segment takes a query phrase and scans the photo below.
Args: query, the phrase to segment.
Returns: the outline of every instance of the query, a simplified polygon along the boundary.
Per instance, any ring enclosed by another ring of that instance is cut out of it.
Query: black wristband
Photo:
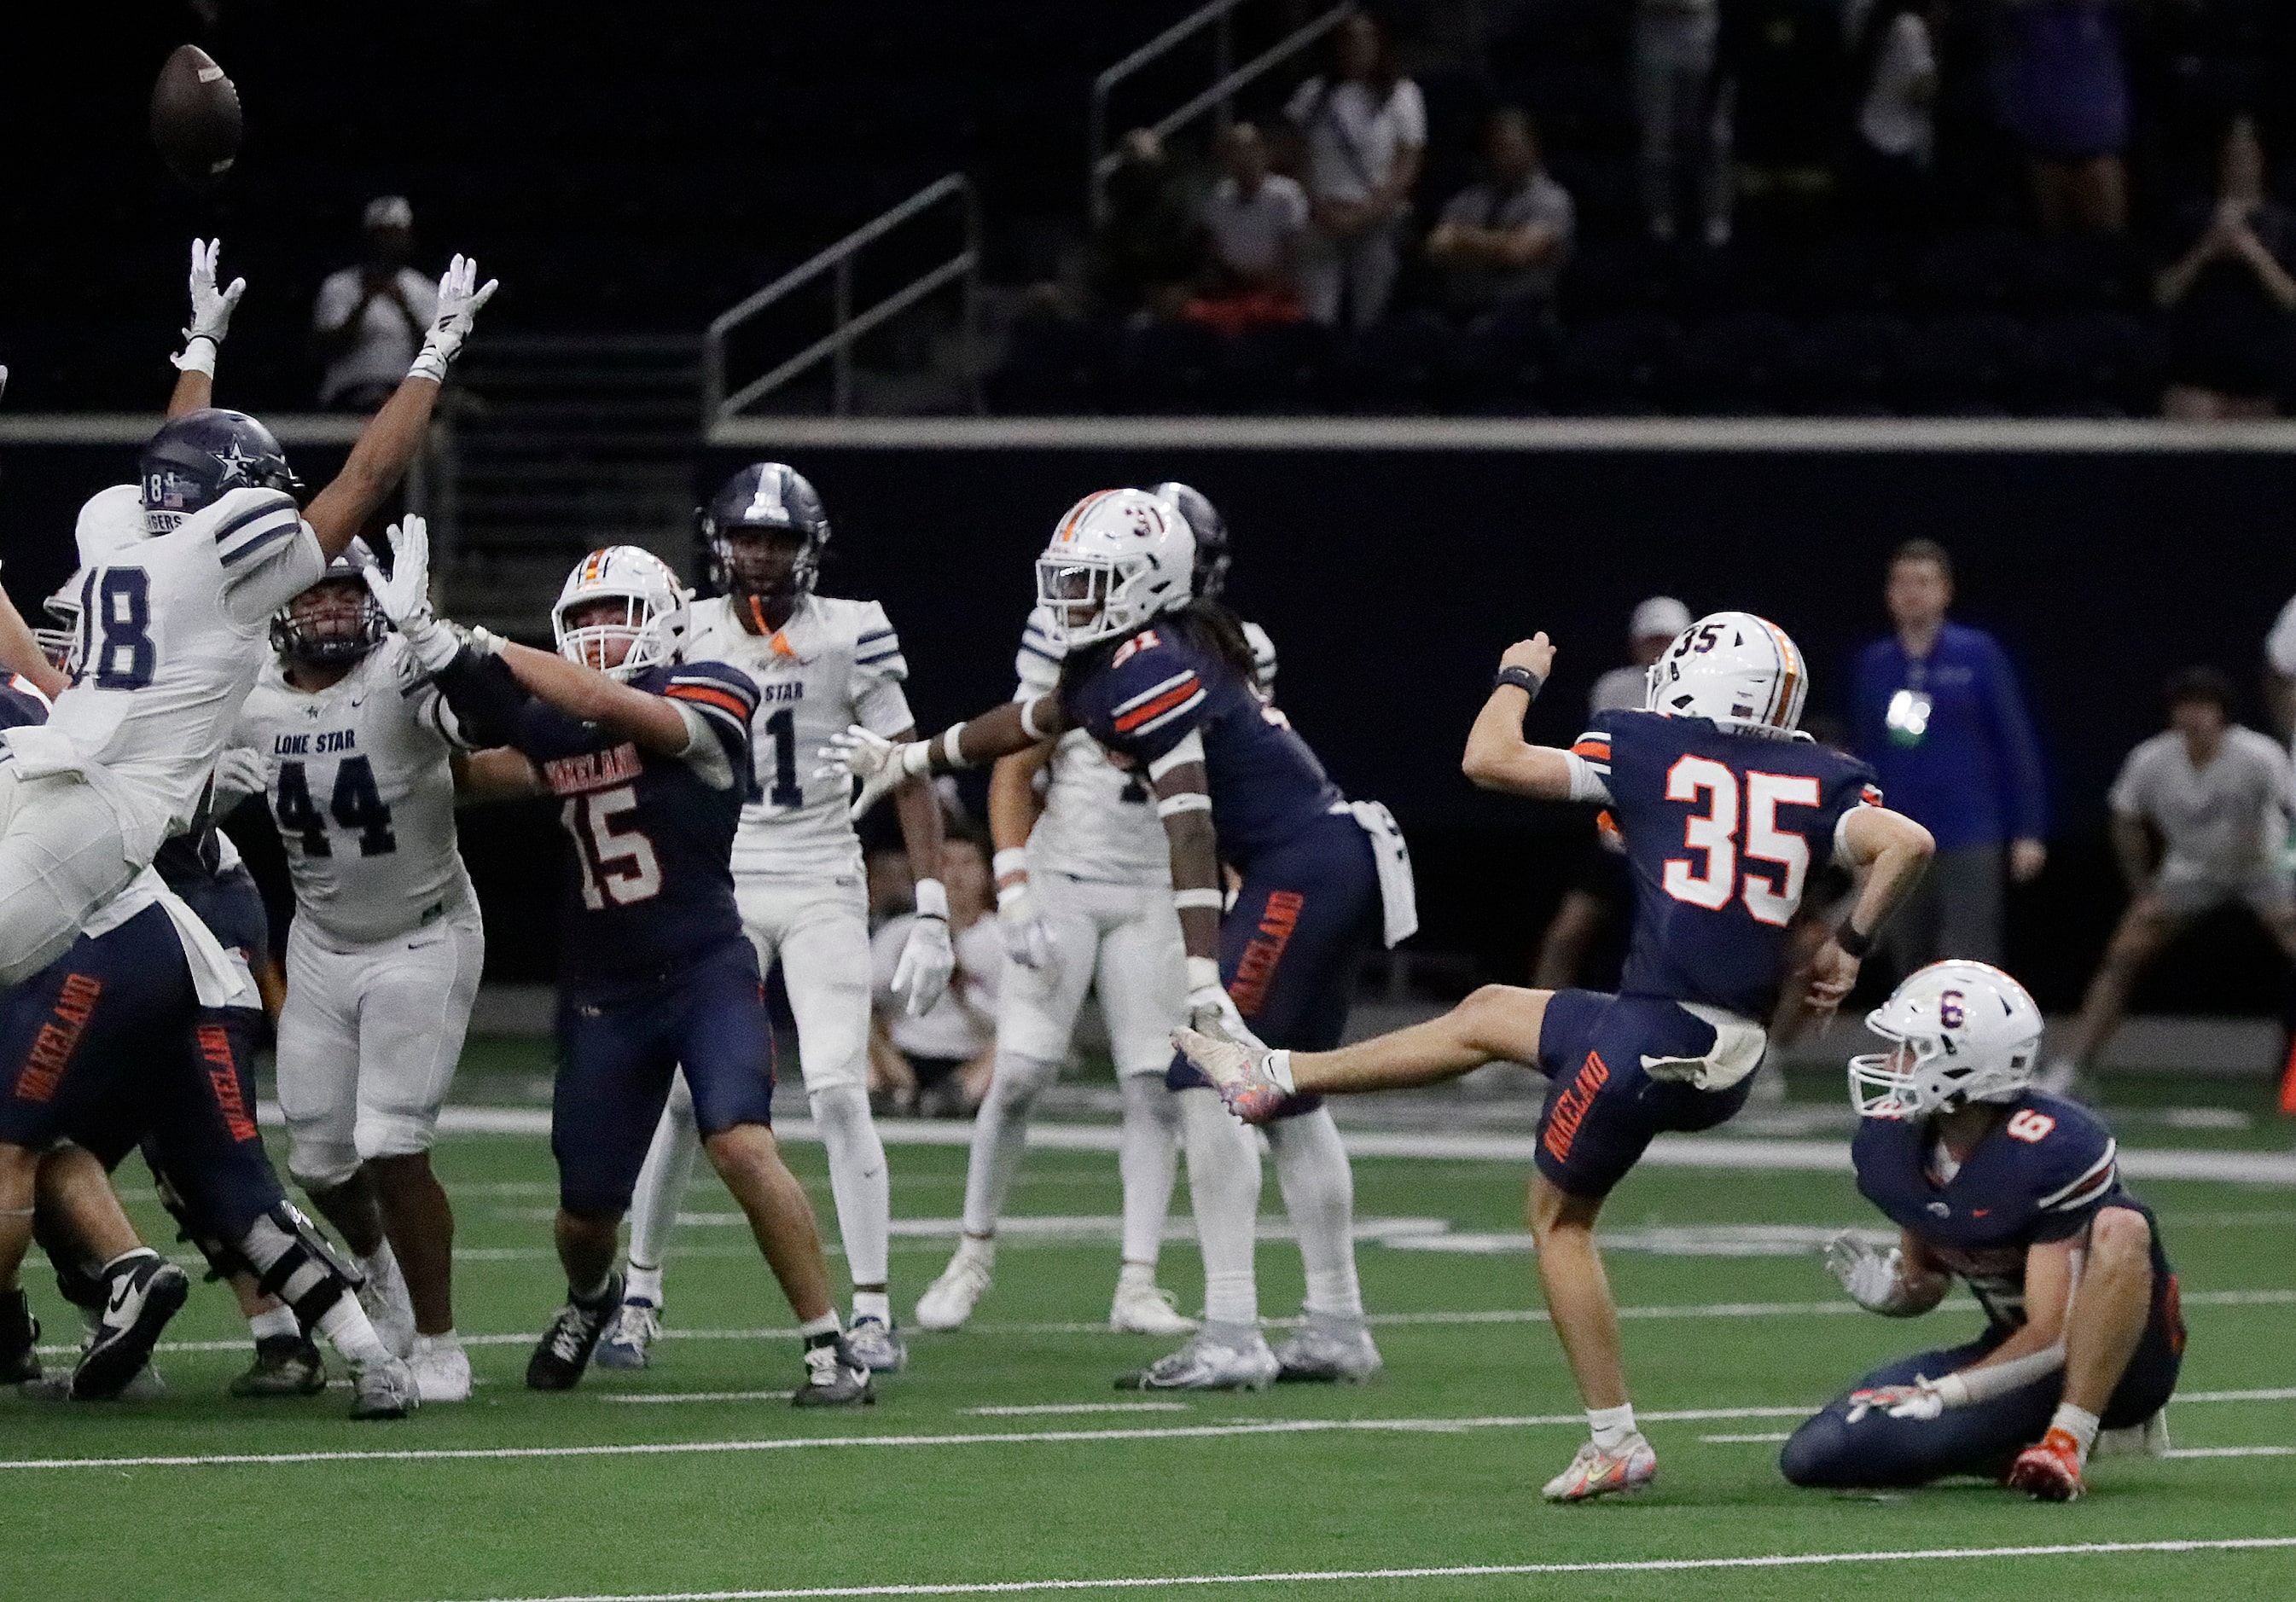
[[[1544,677],[1526,668],[1510,665],[1499,668],[1495,676],[1493,688],[1509,685],[1522,689],[1534,702],[1543,688]]]
[[[1845,919],[1836,928],[1833,935],[1834,941],[1847,954],[1861,960],[1871,952],[1874,937],[1871,933],[1858,931],[1849,919]]]

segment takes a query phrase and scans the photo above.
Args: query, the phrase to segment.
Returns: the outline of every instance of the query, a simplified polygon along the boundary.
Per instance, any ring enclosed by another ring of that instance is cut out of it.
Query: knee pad
[[[1842,1429],[1830,1415],[1820,1415],[1798,1428],[1780,1450],[1779,1470],[1789,1483],[1804,1488],[1835,1488],[1854,1483],[1842,1471]]]
[[[284,1201],[257,1220],[236,1245],[257,1273],[261,1290],[285,1302],[307,1328],[315,1327],[345,1294],[354,1294],[365,1282],[364,1278],[298,1209]]]
[[[436,1113],[361,1112],[354,1129],[354,1156],[358,1163],[373,1158],[421,1155],[430,1150],[436,1140]]]
[[[348,1183],[360,1172],[360,1154],[357,1145],[299,1138],[291,1132],[288,1167],[291,1175],[306,1192],[328,1191]]]
[[[809,1108],[816,1123],[824,1126],[833,1125],[842,1128],[857,1128],[872,1123],[866,1091],[862,1086],[840,1084],[816,1091],[809,1091],[808,1096]]]

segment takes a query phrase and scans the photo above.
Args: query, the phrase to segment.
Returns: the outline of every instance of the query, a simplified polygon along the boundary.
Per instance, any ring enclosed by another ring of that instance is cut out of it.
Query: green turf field
[[[341,1389],[304,1402],[233,1403],[222,1394],[244,1336],[218,1287],[198,1291],[170,1339],[226,1346],[163,1353],[169,1395],[150,1405],[70,1407],[1,1399],[0,1598],[350,1598],[361,1602],[713,1594],[976,1594],[1000,1582],[1289,1576],[1144,1594],[1317,1598],[1838,1598],[1880,1587],[1927,1598],[2284,1598],[2296,1587],[2296,1191],[2266,1185],[2148,1183],[2183,1279],[2193,1342],[2170,1426],[2178,1449],[2282,1448],[2282,1453],[2100,1463],[2087,1502],[2044,1508],[1973,1483],[1863,1499],[1792,1492],[1775,1474],[1775,1436],[1862,1367],[1910,1347],[1964,1339],[1977,1316],[1961,1298],[1921,1322],[1884,1321],[1847,1307],[1812,1255],[1689,1256],[1649,1229],[1870,1223],[1844,1176],[1645,1169],[1618,1192],[1607,1222],[1663,1247],[1612,1254],[1637,1403],[1663,1467],[1655,1491],[1626,1502],[1551,1508],[1536,1493],[1584,1435],[1574,1394],[1539,1305],[1530,1258],[1364,1245],[1361,1270],[1389,1369],[1371,1385],[1176,1399],[1114,1392],[1112,1377],[1158,1354],[1159,1343],[1104,1331],[1115,1239],[1009,1238],[974,1328],[912,1339],[913,1364],[867,1412],[798,1415],[778,1398],[800,1371],[787,1313],[713,1179],[696,1184],[668,1287],[670,1334],[647,1373],[592,1376],[572,1394],[532,1395],[519,1383],[529,1345],[562,1290],[546,1247],[554,1174],[545,1141],[527,1135],[445,1139],[439,1160],[460,1214],[459,1316],[480,1383],[474,1401],[393,1425],[351,1425]],[[1454,1233],[1505,1233],[1517,1225],[1524,1173],[1504,1163],[1365,1158],[1356,1170],[1363,1220],[1438,1220]],[[1113,1157],[1043,1149],[1024,1171],[1015,1212],[1105,1222],[1119,1206]],[[963,1149],[897,1145],[891,1154],[898,1219],[952,1220],[961,1201]],[[947,1258],[947,1238],[896,1238],[896,1299],[904,1311]],[[1299,1258],[1281,1239],[1261,1246],[1264,1310],[1297,1309]],[[1968,1556],[1969,1549],[2273,1540],[2277,1548]],[[1168,1246],[1163,1279],[1193,1308],[1201,1286],[1193,1246]],[[1843,1565],[1715,1568],[1708,1559],[1893,1553]],[[36,1263],[29,1281],[53,1341],[72,1326]],[[832,1214],[819,1148],[791,1146],[826,1225]],[[1462,1574],[1472,1565],[1572,1565],[1598,1571]],[[163,1218],[146,1197],[131,1209],[155,1239]]]

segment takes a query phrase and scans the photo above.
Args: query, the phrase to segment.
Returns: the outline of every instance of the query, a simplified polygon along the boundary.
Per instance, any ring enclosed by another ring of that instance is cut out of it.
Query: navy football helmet
[[[1167,481],[1150,486],[1149,493],[1175,504],[1190,527],[1195,541],[1195,563],[1192,589],[1196,599],[1215,600],[1221,595],[1233,558],[1223,517],[1204,494],[1180,481]]]
[[[364,539],[356,538],[332,561],[320,579],[293,598],[274,616],[269,627],[269,643],[280,656],[314,666],[354,662],[366,656],[381,642],[388,625],[384,613],[365,580],[365,570],[379,566]],[[355,607],[348,617],[332,616],[312,601],[322,592],[348,584],[355,594]]]
[[[299,496],[303,483],[291,470],[278,440],[262,422],[244,413],[222,408],[203,408],[167,421],[144,446],[139,464],[145,534],[155,535],[168,532],[231,490],[242,487],[271,487]]]
[[[698,526],[708,552],[710,581],[722,593],[752,597],[787,598],[812,592],[832,531],[822,501],[807,478],[788,464],[761,462],[744,468],[729,478],[698,515]],[[786,577],[768,584],[736,560],[731,537],[741,532],[795,533],[802,545]]]

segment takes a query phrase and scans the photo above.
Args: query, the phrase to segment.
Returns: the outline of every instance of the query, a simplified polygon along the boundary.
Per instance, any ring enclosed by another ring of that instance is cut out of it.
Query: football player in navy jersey
[[[898,745],[856,727],[824,754],[862,778],[861,807],[909,775],[972,766],[1080,727],[1150,784],[1167,834],[1173,895],[1186,954],[1188,1018],[1236,1038],[1321,1050],[1340,1041],[1361,954],[1374,939],[1392,944],[1416,928],[1407,851],[1384,806],[1347,801],[1285,717],[1256,692],[1254,650],[1225,608],[1191,598],[1195,544],[1188,521],[1172,503],[1148,491],[1117,488],[1085,497],[1062,519],[1037,564],[1038,598],[1069,646],[1056,691],[1008,703],[929,740]],[[1344,1148],[1326,1109],[1303,1099],[1270,1132],[1283,1195],[1299,1235],[1306,1271],[1306,1322],[1278,1358],[1258,1330],[1256,1301],[1244,1317],[1208,1304],[1205,1326],[1180,1349],[1128,1382],[1155,1388],[1261,1387],[1275,1378],[1366,1379],[1382,1361],[1365,1324],[1352,1247],[1352,1181]],[[1175,1090],[1204,1085],[1200,1074],[1177,1058],[1168,1082]],[[1234,903],[1223,920],[1222,860],[1242,877]]]
[[[1426,1085],[1496,1060],[1536,1063],[1548,1077],[1528,1211],[1549,1310],[1587,1410],[1592,1437],[1543,1493],[1561,1502],[1642,1488],[1656,1476],[1656,1457],[1636,1426],[1621,1362],[1617,1315],[1592,1233],[1604,1199],[1660,1132],[1710,1129],[1745,1103],[1788,962],[1788,932],[1811,873],[1838,862],[1859,880],[1849,913],[1812,960],[1810,1003],[1829,1011],[1849,992],[1874,933],[1918,879],[1934,847],[1922,826],[1882,807],[1866,766],[1796,733],[1808,682],[1800,651],[1780,628],[1751,614],[1725,611],[1693,623],[1652,667],[1644,710],[1611,713],[1565,751],[1523,740],[1521,720],[1550,670],[1554,650],[1543,633],[1510,648],[1468,741],[1463,769],[1479,786],[1537,799],[1603,803],[1624,841],[1637,896],[1630,952],[1619,994],[1485,986],[1441,1019],[1331,1052],[1271,1052],[1232,1041],[1185,1034],[1179,1042],[1241,1116],[1261,1123],[1300,1096]]]
[[[2032,1088],[2044,1022],[2030,994],[2010,976],[1984,963],[1948,959],[1916,971],[1866,1021],[1892,1050],[1852,1059],[1849,1090],[1861,1117],[1852,1150],[1859,1190],[1899,1229],[1899,1243],[1883,1253],[1848,1231],[1829,1245],[1828,1263],[1858,1304],[1884,1316],[1914,1317],[1933,1309],[1958,1279],[1967,1283],[1988,1320],[1977,1339],[1950,1349],[1925,1351],[1876,1369],[1797,1430],[1782,1451],[1781,1468],[1792,1483],[1819,1487],[1915,1485],[1958,1473],[1995,1477],[2042,1500],[2070,1500],[2083,1494],[2086,1461],[2102,1430],[2123,1432],[2139,1451],[2166,1451],[2161,1412],[2177,1384],[2185,1342],[2177,1285],[2150,1209],[2120,1183],[2113,1137],[2089,1109]]]
[[[594,551],[575,567],[553,609],[556,656],[474,633],[467,645],[429,610],[427,534],[414,519],[392,532],[393,573],[367,569],[368,584],[472,740],[506,748],[472,759],[488,792],[555,795],[570,846],[562,901],[558,1072],[554,1092],[553,1147],[562,1176],[556,1239],[570,1295],[529,1361],[529,1386],[560,1391],[577,1384],[624,1295],[616,1238],[676,1069],[683,1067],[706,1152],[749,1218],[758,1243],[800,1320],[808,1378],[792,1398],[799,1406],[868,1402],[874,1394],[841,1336],[810,1200],[782,1159],[771,1131],[774,1042],[756,955],[742,930],[730,866],[731,844],[751,776],[750,723],[759,695],[749,676],[722,663],[681,661],[687,594],[660,559],[629,545]]]

